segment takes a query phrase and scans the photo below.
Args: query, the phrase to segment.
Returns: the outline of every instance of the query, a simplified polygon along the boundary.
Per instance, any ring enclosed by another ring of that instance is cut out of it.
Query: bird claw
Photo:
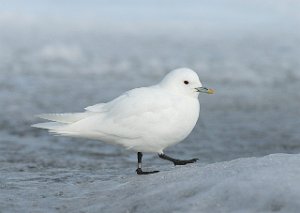
[[[197,158],[192,158],[194,159],[186,160],[177,160],[173,162],[175,166],[178,165],[185,165],[190,163],[194,163],[198,160],[200,159]]]
[[[141,170],[143,169],[139,168],[137,170],[136,168],[136,173],[139,175],[145,175],[157,173],[160,171],[145,171],[147,172],[143,171]]]

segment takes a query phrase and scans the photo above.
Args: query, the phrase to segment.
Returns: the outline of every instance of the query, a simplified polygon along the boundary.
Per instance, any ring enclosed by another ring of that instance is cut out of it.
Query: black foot
[[[157,173],[160,171],[151,171],[145,172],[141,170],[143,169],[139,168],[137,169],[136,170],[137,174],[140,175],[145,175]]]
[[[166,160],[170,161],[174,163],[174,165],[185,165],[191,163],[195,163],[198,159],[199,158],[195,158],[187,160],[181,160],[173,158],[164,154],[159,154],[159,157]]]
[[[175,164],[173,165],[185,165],[190,163],[194,163],[198,160],[200,159],[197,158],[193,158],[195,159],[183,160],[177,160],[171,161]]]

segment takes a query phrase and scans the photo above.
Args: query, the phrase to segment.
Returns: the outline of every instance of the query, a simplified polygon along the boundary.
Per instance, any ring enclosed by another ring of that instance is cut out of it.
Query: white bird
[[[168,156],[164,154],[163,150],[168,147],[182,141],[190,134],[198,119],[200,110],[200,104],[198,98],[199,91],[209,94],[213,94],[214,90],[203,87],[196,72],[187,68],[179,68],[168,73],[158,84],[147,87],[136,88],[126,92],[120,96],[107,103],[101,103],[85,108],[86,112],[76,113],[48,114],[37,115],[42,118],[53,122],[39,123],[31,126],[37,128],[48,129],[50,133],[58,135],[68,136],[99,140],[108,143],[121,145],[129,149],[137,152],[138,162],[137,174],[149,174],[159,172],[153,171],[146,172],[142,171],[142,152],[158,153],[159,157],[173,162],[176,165],[183,165],[196,162],[197,158],[186,160],[179,160]]]

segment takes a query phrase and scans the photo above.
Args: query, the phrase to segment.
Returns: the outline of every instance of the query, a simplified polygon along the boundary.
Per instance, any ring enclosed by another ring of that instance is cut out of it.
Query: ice
[[[113,178],[103,179],[103,175],[106,171],[65,170],[61,169],[56,170],[48,169],[42,172],[33,167],[21,171],[15,171],[16,176],[11,177],[1,176],[1,186],[0,203],[2,212],[294,212],[298,212],[300,207],[300,187],[299,183],[300,173],[299,165],[300,161],[300,154],[275,154],[257,158],[246,158],[210,164],[197,164],[189,166],[170,168],[157,174],[146,176],[120,175]]]
[[[230,0],[221,2],[204,0],[188,3],[181,1],[152,1],[146,4],[139,1],[117,1],[116,5],[108,1],[72,1],[72,6],[64,1],[12,0],[0,6],[0,212],[198,212],[299,212],[299,168],[300,83],[299,1],[254,1]],[[39,122],[33,115],[48,112],[77,112],[90,105],[109,100],[132,88],[157,83],[168,71],[180,67],[189,67],[197,71],[205,86],[216,89],[217,93],[213,96],[199,96],[202,104],[200,119],[191,135],[183,142],[164,151],[171,156],[185,159],[198,157],[200,163],[189,166],[175,167],[151,154],[144,154],[145,169],[161,170],[160,174],[140,177],[135,174],[136,154],[118,147],[114,147],[95,141],[51,136],[45,131],[30,128],[31,124]]]

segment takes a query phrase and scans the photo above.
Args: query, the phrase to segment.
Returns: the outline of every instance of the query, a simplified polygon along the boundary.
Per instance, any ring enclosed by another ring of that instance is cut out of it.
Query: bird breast
[[[200,106],[198,99],[187,97],[177,97],[171,102],[174,102],[174,105],[168,109],[165,109],[161,114],[160,118],[159,125],[153,125],[150,131],[152,132],[152,137],[157,138],[162,145],[166,147],[173,144],[178,143],[184,139],[190,134],[197,122],[199,116]],[[149,134],[146,135],[149,136]]]

